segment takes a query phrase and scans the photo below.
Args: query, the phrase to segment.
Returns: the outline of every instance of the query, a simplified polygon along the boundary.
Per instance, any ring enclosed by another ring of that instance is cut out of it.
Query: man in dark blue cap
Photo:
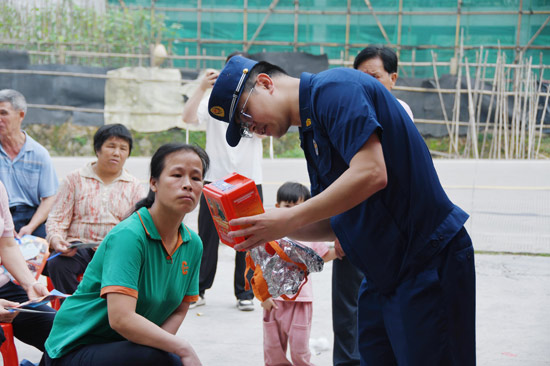
[[[231,220],[231,226],[247,226],[229,234],[234,237],[247,237],[235,249],[248,249],[285,236],[310,241],[338,239],[349,260],[366,275],[359,294],[359,347],[362,365],[475,365],[475,274],[472,242],[464,227],[468,215],[449,200],[440,183],[427,147],[405,110],[383,85],[370,76],[356,70],[339,68],[315,74],[303,73],[300,78],[289,77],[281,68],[266,62],[256,62],[235,56],[222,71],[215,84],[209,102],[209,114],[229,124],[225,140],[234,147],[250,132],[281,138],[292,124],[299,127],[301,143],[308,165],[313,198],[302,204],[286,210],[271,210],[264,214]]]

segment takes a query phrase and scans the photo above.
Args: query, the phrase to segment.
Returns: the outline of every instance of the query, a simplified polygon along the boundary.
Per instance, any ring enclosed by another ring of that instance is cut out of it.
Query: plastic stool
[[[17,351],[15,346],[14,339],[12,324],[10,323],[0,323],[2,329],[4,333],[6,339],[4,343],[0,346],[0,351],[2,355],[4,366],[19,366],[18,359]]]

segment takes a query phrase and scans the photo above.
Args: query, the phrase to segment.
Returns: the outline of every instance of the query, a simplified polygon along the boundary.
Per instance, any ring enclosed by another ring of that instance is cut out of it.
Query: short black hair
[[[356,55],[353,66],[356,70],[360,64],[367,60],[378,57],[382,60],[385,71],[389,73],[389,74],[396,73],[398,69],[398,59],[396,54],[394,50],[384,46],[372,45],[365,48]]]
[[[100,127],[96,132],[94,136],[94,150],[96,153],[101,150],[102,145],[111,137],[115,137],[120,138],[127,141],[129,145],[129,156],[132,150],[133,142],[132,135],[128,129],[124,125],[120,124],[108,124]]]
[[[285,70],[278,66],[265,61],[260,61],[251,69],[250,74],[245,85],[244,91],[249,91],[255,84],[257,76],[262,73],[266,74],[271,77],[279,75],[289,75]]]
[[[277,192],[277,203],[285,202],[296,203],[301,199],[305,201],[312,197],[311,196],[310,190],[302,184],[295,182],[286,182],[280,186]]]

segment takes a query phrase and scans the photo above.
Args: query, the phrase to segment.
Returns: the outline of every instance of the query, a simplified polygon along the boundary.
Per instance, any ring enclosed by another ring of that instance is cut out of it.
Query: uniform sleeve
[[[105,247],[101,287],[101,297],[105,298],[106,293],[122,293],[133,297],[138,298],[138,284],[139,274],[143,264],[144,254],[145,236],[135,232],[125,225],[121,228],[115,227],[107,236],[102,243]]]
[[[321,89],[317,97],[316,108],[319,120],[323,126],[330,141],[334,147],[348,164],[370,137],[375,132],[381,133],[382,128],[377,119],[370,90],[367,85],[357,82],[350,82],[346,87],[346,92],[342,92],[341,86],[329,85],[325,88]]]
[[[40,179],[38,187],[39,193],[39,198],[44,198],[52,196],[56,194],[59,184],[57,176],[50,156],[44,148],[43,164],[40,173]]]
[[[55,202],[46,222],[46,230],[48,243],[55,236],[60,236],[64,241],[67,237],[67,233],[72,221],[74,209],[76,183],[74,174],[70,174],[63,181],[56,196]]]

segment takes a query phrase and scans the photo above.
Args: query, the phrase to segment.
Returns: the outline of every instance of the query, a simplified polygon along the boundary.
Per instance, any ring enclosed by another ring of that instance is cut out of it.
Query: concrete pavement
[[[477,281],[477,357],[479,366],[550,366],[550,317],[547,312],[550,307],[550,257],[477,254],[476,259]],[[191,342],[204,365],[240,366],[263,365],[262,334],[262,311],[257,300],[253,312],[237,311],[233,288],[234,251],[223,244],[220,248],[219,264],[216,279],[212,288],[206,292],[206,305],[190,310],[178,334]],[[318,366],[331,366],[332,338],[330,287],[332,264],[327,263],[323,272],[311,275],[314,291],[314,307],[311,337],[317,344],[327,344],[329,348],[319,349],[311,359]],[[41,353],[17,341],[19,356],[38,362]]]
[[[466,226],[473,238],[476,251],[550,253],[550,162],[436,160],[435,164],[443,185],[451,199],[471,215]],[[550,262],[550,256],[476,254],[477,285],[477,352],[478,364],[484,366],[535,366],[550,365]],[[255,312],[241,312],[236,309],[232,283],[233,279],[234,253],[231,248],[221,244],[218,270],[213,288],[206,293],[207,305],[191,310],[178,333],[190,341],[195,348],[204,365],[263,365],[262,342],[262,312],[257,300]],[[323,272],[312,275],[315,300],[311,338],[318,347],[312,359],[316,365],[331,365],[332,334],[331,321],[330,284],[332,265],[327,263]],[[293,159],[264,160],[264,192],[266,209],[274,206],[276,188],[285,181],[292,180],[308,184],[304,161]],[[54,162],[60,178],[70,171],[82,165],[87,158],[55,158]],[[148,158],[130,158],[126,166],[133,174],[146,181],[148,173]],[[36,361],[40,358],[40,352],[18,342],[19,357]],[[196,211],[184,220],[191,227],[196,229]],[[328,349],[323,349],[322,344],[329,344]]]

